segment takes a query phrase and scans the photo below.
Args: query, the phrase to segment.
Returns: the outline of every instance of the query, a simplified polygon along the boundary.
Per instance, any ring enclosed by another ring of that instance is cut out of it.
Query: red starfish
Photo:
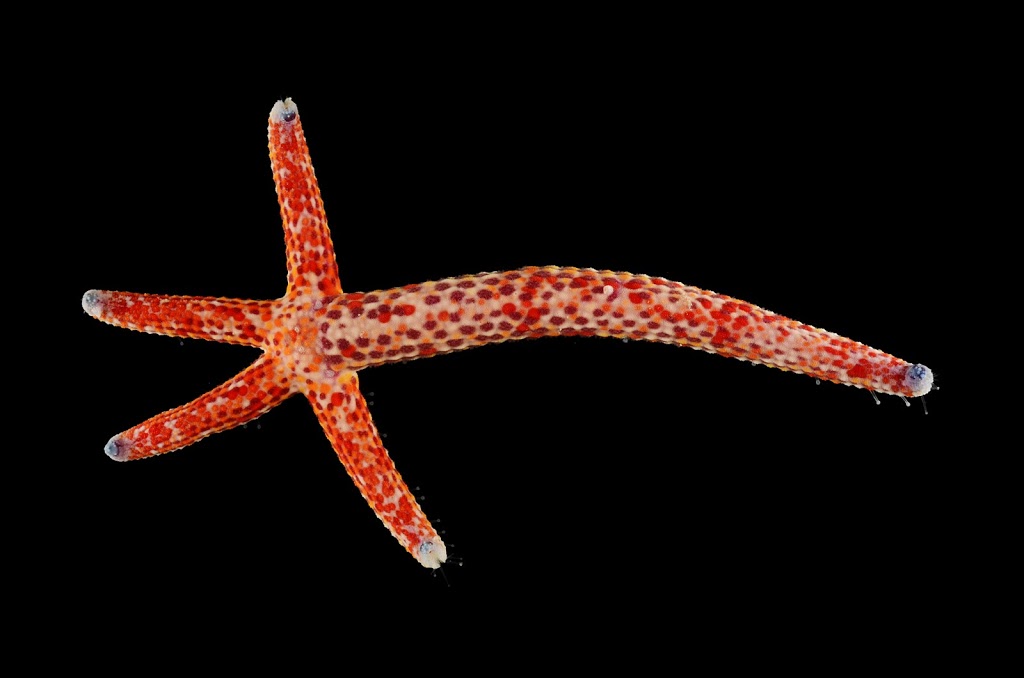
[[[148,332],[258,346],[265,354],[240,374],[186,405],[164,412],[110,439],[104,451],[119,461],[150,457],[179,449],[213,433],[235,427],[261,415],[295,393],[305,394],[339,457],[365,499],[399,542],[424,566],[434,568],[446,561],[446,548],[396,470],[382,443],[358,386],[357,371],[368,366],[423,357],[507,340],[551,336],[614,336],[682,345],[875,391],[910,397],[927,394],[932,384],[931,371],[853,341],[777,315],[746,302],[660,278],[587,269],[547,267],[465,276],[369,293],[343,293],[322,202],[295,105],[288,99],[273,106],[269,123],[270,154],[285,232],[289,284],[283,298],[270,301],[154,295],[89,290],[83,297],[83,307],[89,315],[112,324]]]

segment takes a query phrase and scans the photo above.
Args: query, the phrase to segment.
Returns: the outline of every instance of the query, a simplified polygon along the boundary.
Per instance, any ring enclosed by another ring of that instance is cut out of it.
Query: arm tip
[[[89,290],[84,295],[82,299],[82,308],[87,314],[95,318],[99,318],[102,313],[107,296],[107,294],[98,290]]]
[[[297,107],[290,97],[283,100],[277,101],[271,111],[270,116],[271,123],[275,124],[290,123],[297,119],[298,113]]]
[[[438,539],[437,541],[427,540],[421,542],[418,548],[418,553],[417,560],[425,567],[432,569],[438,569],[447,559],[446,546]]]
[[[122,462],[130,460],[130,454],[132,443],[119,434],[112,437],[108,442],[104,448],[104,452],[113,460]]]
[[[907,367],[904,377],[905,384],[911,393],[912,397],[922,396],[930,392],[933,386],[934,376],[931,370],[927,367],[921,364],[915,364]]]

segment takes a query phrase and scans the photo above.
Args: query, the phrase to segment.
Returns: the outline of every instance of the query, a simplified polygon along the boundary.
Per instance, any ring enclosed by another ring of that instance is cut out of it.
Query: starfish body
[[[270,301],[141,294],[91,290],[82,298],[84,311],[103,322],[146,332],[257,346],[265,353],[243,372],[191,402],[158,415],[110,439],[104,451],[121,462],[175,451],[211,434],[249,422],[298,392],[308,399],[341,462],[367,502],[399,542],[423,565],[434,569],[446,560],[446,548],[395,468],[380,439],[358,385],[357,371],[373,365],[426,357],[503,341],[548,336],[604,336],[676,344],[888,394],[911,397],[927,394],[933,382],[930,370],[832,333],[809,326],[736,299],[664,279],[627,273],[549,266],[464,276],[367,293],[343,293],[324,211],[296,107],[289,99],[274,105],[269,122],[270,155],[285,231],[288,283],[284,297]]]

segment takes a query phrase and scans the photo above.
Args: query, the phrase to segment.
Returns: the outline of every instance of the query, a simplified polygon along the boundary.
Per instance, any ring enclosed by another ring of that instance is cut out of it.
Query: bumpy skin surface
[[[329,369],[357,369],[382,363],[413,359],[507,340],[552,336],[608,336],[681,345],[890,394],[909,396],[921,395],[907,379],[909,363],[872,348],[729,297],[668,280],[627,273],[550,266],[458,277],[371,293],[353,293],[325,299],[323,308],[316,311],[318,350]]]
[[[275,104],[269,119],[270,154],[285,232],[288,284],[284,298],[268,301],[90,291],[82,298],[85,311],[103,322],[146,332],[258,346],[265,354],[243,372],[191,402],[158,415],[110,439],[105,449],[116,460],[140,459],[180,449],[208,435],[249,422],[297,392],[306,395],[339,458],[365,499],[399,542],[424,566],[435,568],[446,560],[446,549],[395,468],[377,432],[358,386],[356,371],[372,365],[419,358],[509,340],[553,336],[607,336],[676,344],[890,394],[914,397],[929,392],[932,379],[930,371],[854,341],[775,314],[748,303],[672,281],[633,274],[560,267],[532,267],[506,272],[477,274],[368,293],[343,293],[320,195],[295,105],[289,100]]]

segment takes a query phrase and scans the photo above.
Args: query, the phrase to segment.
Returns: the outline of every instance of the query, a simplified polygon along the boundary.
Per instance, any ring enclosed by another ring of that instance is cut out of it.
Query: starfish
[[[359,387],[358,372],[366,367],[432,356],[493,343],[546,336],[605,336],[675,344],[901,397],[917,397],[931,391],[932,371],[846,338],[776,314],[744,301],[661,278],[618,272],[550,266],[462,276],[367,293],[343,293],[327,221],[297,109],[291,99],[276,102],[269,116],[269,151],[284,229],[287,261],[287,292],[277,300],[256,300],[146,294],[91,290],[82,297],[84,312],[104,322],[144,332],[256,346],[264,354],[243,371],[189,403],[157,415],[111,438],[104,450],[110,458],[120,461],[148,458],[186,447],[209,435],[249,422],[299,392],[307,398],[342,464],[369,505],[402,546],[424,567],[437,568],[448,559],[446,547],[397,471],[383,444]]]

